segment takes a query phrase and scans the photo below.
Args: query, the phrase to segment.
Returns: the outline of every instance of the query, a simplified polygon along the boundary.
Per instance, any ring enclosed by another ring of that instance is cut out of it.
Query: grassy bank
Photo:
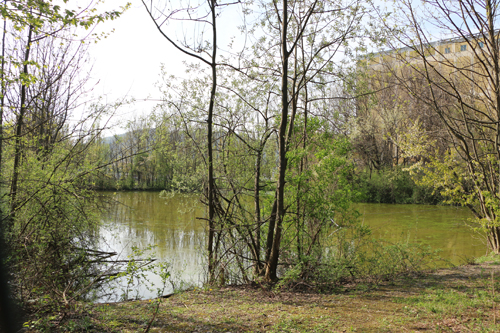
[[[470,265],[424,273],[399,279],[390,283],[382,283],[376,287],[363,285],[344,287],[335,294],[302,293],[270,291],[255,287],[229,287],[218,289],[197,289],[176,294],[167,299],[103,304],[78,304],[59,312],[33,316],[26,326],[25,332],[146,332],[165,332],[387,332],[500,332],[500,264],[488,262],[475,265]]]

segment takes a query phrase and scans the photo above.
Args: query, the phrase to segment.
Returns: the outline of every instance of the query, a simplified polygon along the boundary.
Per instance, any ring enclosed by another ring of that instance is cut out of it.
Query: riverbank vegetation
[[[189,65],[186,77],[173,77],[162,71],[160,87],[164,97],[150,115],[129,122],[126,134],[104,138],[102,123],[119,105],[84,104],[86,75],[81,68],[87,54],[83,43],[71,43],[78,26],[88,28],[98,22],[120,16],[121,10],[96,14],[94,10],[80,12],[43,1],[0,4],[5,25],[2,47],[2,95],[0,121],[1,231],[6,251],[1,262],[13,272],[3,278],[23,307],[56,314],[54,318],[42,317],[27,324],[38,328],[72,322],[76,330],[100,326],[99,320],[121,323],[122,319],[96,319],[105,306],[94,306],[89,317],[76,314],[86,309],[79,304],[74,312],[58,310],[71,308],[108,279],[125,274],[110,266],[114,252],[103,252],[97,247],[100,201],[94,190],[103,189],[123,190],[146,189],[199,193],[208,213],[199,217],[208,223],[205,249],[208,286],[242,285],[262,286],[261,295],[290,291],[338,292],[350,285],[373,285],[413,274],[429,266],[436,254],[423,246],[389,243],[373,239],[351,204],[357,202],[458,204],[469,207],[488,236],[488,246],[496,254],[500,248],[498,220],[499,138],[498,132],[499,70],[487,62],[498,63],[499,45],[493,37],[495,30],[488,20],[481,21],[481,38],[458,33],[472,49],[481,40],[492,39],[482,51],[482,80],[472,80],[470,71],[442,59],[440,63],[458,70],[460,80],[476,84],[471,97],[456,80],[445,80],[439,71],[422,68],[420,64],[430,66],[422,31],[413,17],[419,40],[390,29],[394,36],[382,36],[387,14],[374,19],[372,3],[360,0],[259,2],[258,9],[250,3],[239,3],[239,10],[252,20],[243,28],[248,45],[230,54],[219,55],[218,35],[222,11],[236,4],[210,0],[194,6],[165,8],[142,2],[163,37],[198,63]],[[404,57],[398,60],[413,68],[407,71],[388,61],[388,71],[377,73],[366,55],[366,44],[409,40],[420,42],[406,45],[422,56],[418,65]],[[191,22],[194,31],[210,31],[189,41],[173,39],[176,20]],[[263,326],[253,330],[285,330],[294,325],[310,325],[311,317],[288,321],[261,321]],[[475,329],[476,318],[489,321],[485,304],[482,314],[467,317]],[[469,285],[463,288],[483,302],[489,294],[472,292]],[[81,121],[67,120],[84,105]],[[497,94],[484,102],[476,91],[489,95],[490,89]],[[444,322],[458,319],[445,310]],[[151,313],[159,312],[159,303],[153,302]],[[136,328],[137,317],[124,324]],[[460,5],[475,9],[474,4],[458,1]],[[488,6],[485,16],[494,16]],[[113,311],[104,311],[104,316],[113,316]],[[483,80],[494,88],[483,88]],[[468,302],[464,309],[478,306]],[[412,13],[410,3],[404,13]]]

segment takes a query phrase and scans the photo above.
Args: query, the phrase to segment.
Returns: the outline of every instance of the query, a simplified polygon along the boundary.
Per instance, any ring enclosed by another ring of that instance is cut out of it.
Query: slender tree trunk
[[[260,226],[261,222],[260,205],[260,175],[261,171],[262,149],[262,145],[257,152],[256,164],[255,169],[254,194],[255,219],[256,228],[256,232],[255,239],[256,237],[255,257],[256,261],[254,270],[256,275],[258,275],[261,269],[260,252]]]
[[[29,73],[28,68],[28,63],[30,56],[32,37],[34,27],[31,24],[29,27],[26,48],[23,61],[24,59],[23,69],[21,77],[21,86],[20,107],[16,127],[15,150],[14,157],[13,174],[10,193],[11,199],[11,218],[13,218],[18,205],[17,200],[18,183],[20,163],[22,149],[21,146],[21,139],[25,113],[27,108],[26,104],[27,84],[24,80],[28,77]]]
[[[255,170],[254,193],[255,222],[256,226],[255,247],[254,254],[256,262],[255,267],[255,275],[262,275],[265,273],[264,269],[265,267],[261,259],[260,245],[261,241],[261,228],[262,224],[260,208],[260,181],[262,165],[262,158],[264,149],[269,138],[272,132],[269,132],[261,141],[257,153]],[[272,242],[270,242],[268,237],[268,242],[266,248],[266,255],[265,262],[267,263],[271,253]],[[273,206],[272,211],[272,216],[275,216],[276,206]],[[268,231],[268,236],[272,240],[272,231]],[[270,130],[267,125],[267,119],[266,121],[266,131]],[[274,223],[272,228],[274,230]],[[271,229],[271,225],[269,228]]]
[[[5,103],[6,84],[5,79],[5,50],[6,28],[6,23],[8,19],[4,18],[3,30],[2,35],[2,53],[0,78],[1,88],[0,112],[0,188],[3,183],[2,171],[3,171],[2,165],[3,159],[3,115]],[[3,220],[3,213],[0,217]],[[0,190],[0,195],[2,194]],[[3,2],[6,4],[6,1]],[[1,210],[1,205],[0,208]]]
[[[288,5],[288,0],[283,0],[282,27],[282,38],[281,42],[282,54],[282,79],[281,86],[282,100],[281,121],[279,129],[279,174],[276,201],[276,222],[270,256],[267,265],[265,277],[266,281],[275,281],[277,278],[277,270],[280,248],[283,220],[285,211],[284,206],[284,197],[285,177],[287,165],[287,159],[286,155],[287,149],[287,142],[286,138],[288,119],[288,72],[289,52],[287,48]]]
[[[493,73],[492,84],[494,91],[496,118],[496,127],[495,125],[496,135],[494,145],[497,158],[498,178],[492,181],[492,191],[496,192],[500,198],[500,66],[499,62],[500,58],[498,43],[498,36],[495,27],[495,13],[497,9],[495,4],[492,4],[491,0],[486,0],[486,13],[488,20],[488,31],[492,52],[492,63],[494,67]],[[500,254],[500,227],[494,226],[490,228],[488,236],[488,244],[495,254]],[[499,218],[497,217],[494,211],[492,215],[494,221]]]
[[[217,83],[216,68],[217,37],[216,22],[216,11],[215,13],[216,4],[216,0],[211,0],[210,4],[211,8],[213,34],[212,55],[212,61],[211,65],[212,75],[212,85],[210,95],[210,99],[207,122],[207,139],[208,161],[208,194],[209,224],[208,247],[208,264],[209,282],[214,284],[215,280],[216,252],[214,251],[215,225],[215,204],[214,187],[213,152],[213,113],[215,101]]]
[[[302,207],[300,200],[300,195],[301,187],[299,182],[297,190],[298,195],[297,196],[297,247],[299,260],[302,254],[302,245],[301,232],[304,227],[304,213],[305,207]],[[304,116],[303,139],[302,137],[303,143],[302,147],[304,152],[306,151],[307,143],[307,132],[308,118],[307,109],[308,105],[307,103],[308,99],[307,82],[304,87],[305,94],[304,99]],[[299,172],[300,176],[304,171],[304,167],[306,163],[307,156],[303,156],[300,161]]]

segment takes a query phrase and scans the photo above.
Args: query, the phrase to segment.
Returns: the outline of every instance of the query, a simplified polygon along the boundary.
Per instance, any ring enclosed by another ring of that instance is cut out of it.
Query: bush
[[[432,250],[428,247],[417,244],[406,243],[390,244],[382,240],[371,239],[360,242],[353,240],[329,249],[319,257],[303,257],[293,266],[289,267],[277,285],[278,288],[301,289],[311,289],[319,291],[330,291],[347,284],[354,285],[361,283],[377,284],[383,281],[393,280],[400,276],[414,274],[431,267],[433,261],[438,258],[438,251]],[[355,248],[354,244],[360,247]]]
[[[419,186],[415,184],[408,172],[399,167],[394,167],[381,170],[370,175],[367,171],[360,172],[355,179],[355,183],[360,193],[360,202],[373,203],[411,204],[438,204],[444,201],[439,193],[435,193],[434,189],[429,187]]]

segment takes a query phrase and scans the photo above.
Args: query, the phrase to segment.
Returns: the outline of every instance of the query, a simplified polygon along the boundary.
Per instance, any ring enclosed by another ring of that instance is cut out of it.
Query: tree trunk
[[[26,94],[27,84],[22,80],[27,78],[29,74],[28,67],[28,62],[30,57],[30,53],[32,40],[33,26],[29,25],[28,36],[24,58],[23,70],[21,77],[21,86],[20,107],[16,125],[16,132],[15,147],[13,173],[10,195],[11,203],[11,218],[13,218],[18,205],[17,200],[18,180],[21,155],[21,140],[24,117],[27,108],[26,105]]]
[[[281,239],[282,227],[284,215],[284,197],[285,177],[287,165],[287,156],[286,158],[287,146],[286,138],[288,119],[288,68],[289,52],[287,48],[287,37],[288,15],[287,0],[283,0],[282,27],[282,38],[281,42],[282,54],[282,73],[281,90],[282,96],[281,100],[282,104],[281,109],[281,121],[279,129],[279,174],[276,199],[276,213],[275,217],[276,221],[274,229],[274,234],[272,238],[272,243],[270,256],[266,266],[265,280],[274,282],[277,278],[277,270]]]
[[[260,230],[261,225],[260,202],[260,175],[261,171],[262,149],[262,144],[260,148],[257,152],[256,164],[255,169],[254,194],[255,221],[256,229],[255,242],[256,244],[254,256],[256,261],[254,271],[256,276],[258,275],[262,267],[262,264],[260,260],[260,237],[261,239]]]
[[[208,161],[208,198],[209,220],[208,251],[208,263],[209,283],[215,283],[215,276],[216,254],[213,247],[215,235],[215,206],[214,187],[213,152],[213,124],[213,113],[215,101],[217,83],[216,68],[217,35],[216,24],[216,15],[215,10],[216,4],[216,0],[211,0],[210,4],[211,10],[213,34],[212,55],[212,61],[211,65],[212,75],[212,85],[210,95],[210,99],[207,122],[207,139]]]

